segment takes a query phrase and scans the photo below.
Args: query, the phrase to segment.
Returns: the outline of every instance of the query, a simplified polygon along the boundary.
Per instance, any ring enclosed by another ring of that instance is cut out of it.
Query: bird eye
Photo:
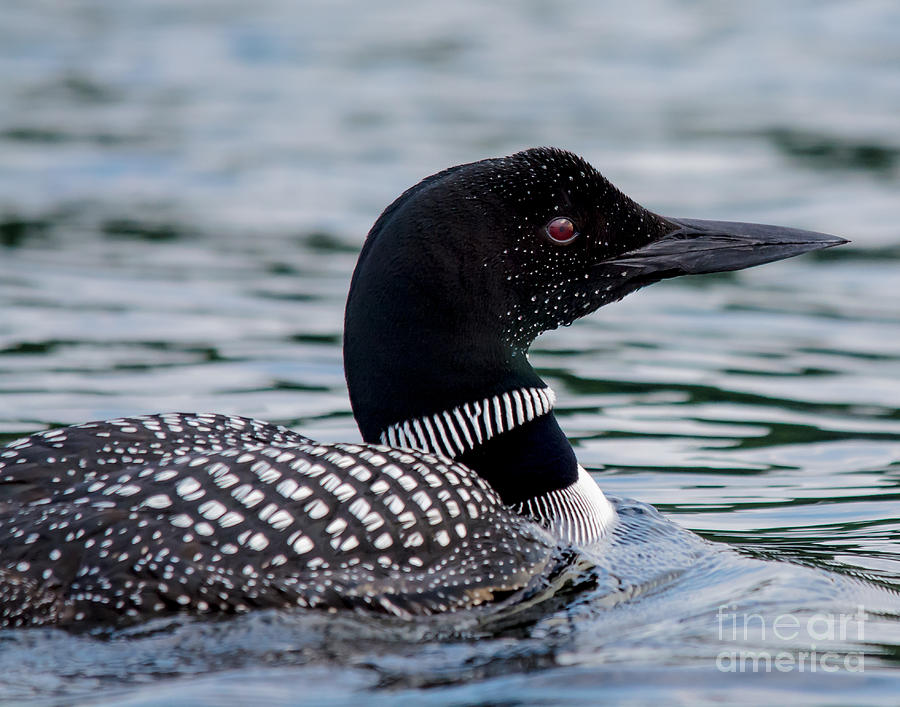
[[[566,245],[572,242],[579,235],[574,224],[569,218],[562,217],[558,217],[551,220],[546,227],[546,234],[555,245]]]

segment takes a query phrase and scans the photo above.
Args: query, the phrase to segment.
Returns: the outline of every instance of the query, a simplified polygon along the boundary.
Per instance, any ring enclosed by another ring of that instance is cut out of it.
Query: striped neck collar
[[[396,447],[401,447],[440,454],[451,459],[470,451],[499,434],[513,429],[552,411],[556,400],[555,393],[548,387],[530,387],[516,389],[477,401],[469,402],[435,414],[409,419],[390,426],[379,435],[381,443]]]
[[[390,426],[380,434],[381,444],[439,454],[452,459],[462,457],[470,452],[481,453],[489,447],[486,442],[552,412],[556,397],[549,387],[527,387],[517,389],[430,415],[409,419]],[[597,542],[604,537],[616,514],[596,483],[572,456],[570,462],[554,453],[551,440],[561,441],[571,453],[571,448],[554,420],[553,425],[559,437],[540,437],[538,454],[546,453],[551,465],[561,463],[560,471],[572,464],[572,479],[557,488],[552,487],[552,476],[540,476],[550,482],[551,488],[519,501],[506,501],[515,512],[533,519],[561,540],[583,546]],[[511,442],[513,450],[505,449],[482,466],[477,466],[504,499],[510,478],[517,491],[529,481],[521,472],[526,459],[534,459],[532,447],[524,447],[525,457],[517,457],[504,472],[488,478],[488,471],[497,471],[495,464],[508,459],[512,451],[522,452],[518,439]]]

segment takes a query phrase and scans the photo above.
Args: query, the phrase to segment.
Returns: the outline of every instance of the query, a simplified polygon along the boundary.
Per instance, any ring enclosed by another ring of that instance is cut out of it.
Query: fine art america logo
[[[723,605],[717,610],[718,635],[719,641],[765,646],[758,649],[740,648],[722,650],[716,657],[716,668],[723,672],[834,672],[839,671],[864,672],[864,653],[830,650],[826,647],[841,643],[863,643],[865,636],[866,611],[862,605],[853,613],[818,613],[806,615],[785,614],[771,615],[736,612],[736,605]]]

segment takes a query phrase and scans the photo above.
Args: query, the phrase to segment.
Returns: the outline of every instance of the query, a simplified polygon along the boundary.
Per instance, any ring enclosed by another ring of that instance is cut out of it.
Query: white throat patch
[[[588,545],[598,541],[603,537],[616,518],[616,512],[590,474],[579,464],[578,469],[578,476],[575,482],[569,486],[517,504],[512,508],[519,514],[532,517],[553,534],[563,540],[578,545]]]

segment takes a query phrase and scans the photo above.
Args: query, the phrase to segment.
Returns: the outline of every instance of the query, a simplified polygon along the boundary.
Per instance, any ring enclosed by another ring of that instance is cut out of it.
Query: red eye
[[[546,232],[551,241],[558,245],[565,245],[572,242],[578,235],[578,233],[573,222],[569,219],[564,217],[557,217],[550,221],[546,227]]]

